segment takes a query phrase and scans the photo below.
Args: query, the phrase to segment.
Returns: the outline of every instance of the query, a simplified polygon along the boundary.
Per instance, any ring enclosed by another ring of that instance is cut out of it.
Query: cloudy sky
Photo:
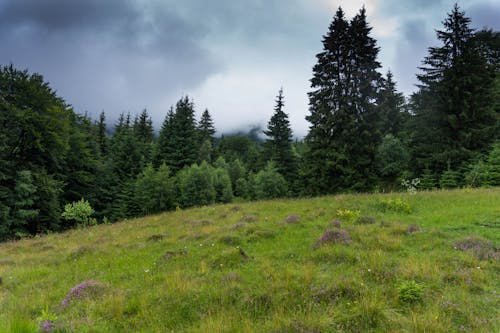
[[[304,118],[308,112],[307,94],[316,54],[322,50],[321,39],[339,5],[352,17],[364,3],[373,33],[381,48],[380,57],[384,71],[392,69],[401,91],[409,95],[414,89],[416,69],[427,52],[427,47],[437,45],[434,29],[441,28],[441,22],[452,8],[456,0],[0,0],[0,65],[12,63],[17,67],[42,74],[55,90],[80,113],[87,112],[95,118],[104,109],[110,123],[122,112],[137,113],[146,108],[152,116],[156,126],[160,125],[169,107],[186,94],[194,99],[198,114],[208,107],[219,132],[227,132],[258,124],[265,126],[273,111],[274,99],[280,87],[284,88],[286,108],[296,135],[301,136],[307,134],[308,124]],[[460,0],[459,4],[477,28],[488,27],[500,31],[500,0]]]

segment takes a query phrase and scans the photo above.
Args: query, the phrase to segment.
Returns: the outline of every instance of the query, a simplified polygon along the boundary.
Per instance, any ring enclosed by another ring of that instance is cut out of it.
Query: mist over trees
[[[100,223],[195,206],[235,201],[281,198],[356,191],[401,191],[401,180],[420,178],[419,190],[466,186],[500,186],[500,112],[500,34],[495,30],[472,30],[470,20],[456,4],[437,31],[439,45],[430,47],[417,76],[420,83],[417,91],[407,99],[398,90],[392,72],[380,73],[379,50],[364,8],[351,19],[339,7],[323,39],[323,46],[313,70],[307,118],[311,128],[304,140],[294,140],[286,108],[286,90],[279,89],[274,106],[269,105],[269,120],[263,132],[216,136],[216,126],[208,109],[204,110],[198,118],[193,101],[186,95],[167,111],[157,136],[148,110],[142,110],[136,115],[122,114],[114,125],[107,123],[104,111],[96,120],[75,113],[67,103],[50,88],[41,75],[7,66],[0,67],[0,240],[76,227],[77,222],[63,214],[66,205],[74,203],[88,204],[95,220]]]

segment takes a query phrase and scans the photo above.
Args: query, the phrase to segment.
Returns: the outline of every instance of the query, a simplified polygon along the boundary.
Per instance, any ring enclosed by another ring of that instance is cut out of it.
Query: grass
[[[296,200],[284,200],[203,207],[34,238],[0,244],[0,332],[37,332],[40,318],[51,318],[57,332],[459,332],[500,332],[500,261],[498,247],[500,240],[500,189],[496,189],[464,190],[381,195],[347,195]],[[87,280],[100,287],[79,294],[65,306],[61,304],[71,289]],[[349,234],[350,241],[318,242],[325,232],[340,229]],[[336,214],[339,210],[359,211],[366,222],[344,221]],[[412,209],[381,209],[380,203],[399,199]]]

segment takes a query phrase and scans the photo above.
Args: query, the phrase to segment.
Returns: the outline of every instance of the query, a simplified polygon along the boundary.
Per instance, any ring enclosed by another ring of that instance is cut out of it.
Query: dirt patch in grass
[[[167,237],[167,235],[165,234],[155,234],[150,236],[146,239],[149,241],[160,241]]]
[[[239,220],[242,222],[254,222],[258,221],[258,217],[254,215],[246,215],[248,216],[244,216]]]
[[[332,228],[341,228],[342,224],[343,223],[339,220],[335,219],[331,221],[328,226]]]
[[[419,225],[415,224],[412,224],[408,225],[407,229],[407,233],[410,234],[410,235],[421,231],[421,229]]]
[[[185,223],[190,225],[193,227],[199,227],[212,225],[214,224],[212,221],[208,220],[186,220]]]
[[[164,253],[162,257],[162,260],[168,260],[172,258],[180,256],[184,256],[187,255],[187,251],[183,250],[172,251],[170,250]]]
[[[361,216],[356,219],[355,224],[374,224],[376,221],[374,217],[370,216]]]
[[[286,224],[296,224],[300,222],[300,216],[296,214],[291,214],[286,217],[283,222]]]
[[[86,255],[89,255],[95,253],[96,251],[95,249],[89,246],[81,246],[69,254],[68,259],[71,260],[76,260]]]

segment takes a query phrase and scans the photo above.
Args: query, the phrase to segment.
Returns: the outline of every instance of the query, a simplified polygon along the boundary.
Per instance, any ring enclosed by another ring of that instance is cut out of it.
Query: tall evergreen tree
[[[437,37],[443,46],[429,48],[429,54],[423,62],[422,73],[417,76],[421,83],[420,90],[413,98],[415,118],[413,140],[412,144],[419,168],[429,167],[438,172],[450,168],[454,169],[480,152],[485,152],[498,135],[499,130],[498,113],[498,95],[495,95],[495,66],[490,65],[482,50],[483,45],[477,42],[474,31],[470,26],[470,20],[456,5],[443,23],[445,29],[437,31]],[[426,126],[426,133],[418,132]]]
[[[402,93],[398,92],[396,87],[396,83],[393,79],[393,75],[391,71],[387,71],[386,78],[381,78],[379,94],[377,98],[379,121],[380,121],[379,130],[381,136],[384,137],[389,134],[398,137],[400,132],[403,129],[405,120],[406,120],[404,107],[405,105],[405,99]]]
[[[281,87],[277,97],[273,115],[268,123],[267,129],[263,133],[269,138],[265,141],[264,146],[263,155],[265,160],[270,161],[268,160],[273,160],[278,171],[287,181],[290,186],[297,180],[298,172],[298,167],[297,160],[292,147],[292,132],[288,118],[288,115],[283,111],[284,103],[283,89]]]
[[[96,128],[97,132],[96,134],[96,138],[100,153],[102,157],[106,156],[107,152],[108,145],[106,131],[106,123],[105,114],[103,110],[100,114],[98,122],[96,124]]]
[[[208,140],[209,141],[213,144],[214,140],[214,136],[216,131],[214,126],[213,121],[209,112],[207,108],[202,114],[199,122],[197,127],[199,135],[199,143],[201,144]]]
[[[310,114],[306,118],[311,124],[306,140],[310,148],[306,158],[307,192],[318,193],[327,193],[344,189],[364,190],[373,186],[374,174],[373,162],[377,145],[380,138],[376,131],[376,106],[374,102],[377,95],[377,86],[380,76],[377,70],[380,66],[377,60],[378,48],[375,41],[370,35],[371,30],[366,21],[366,14],[364,8],[349,22],[345,18],[343,10],[339,8],[323,41],[323,51],[317,55],[318,61],[314,67],[311,85],[314,90],[309,93],[310,105]]]
[[[194,115],[194,103],[186,96],[178,101],[175,108],[175,112],[170,112],[167,116],[162,127],[158,144],[156,163],[165,163],[173,172],[177,172],[184,167],[192,164],[196,162],[198,155],[198,145],[196,123]]]

